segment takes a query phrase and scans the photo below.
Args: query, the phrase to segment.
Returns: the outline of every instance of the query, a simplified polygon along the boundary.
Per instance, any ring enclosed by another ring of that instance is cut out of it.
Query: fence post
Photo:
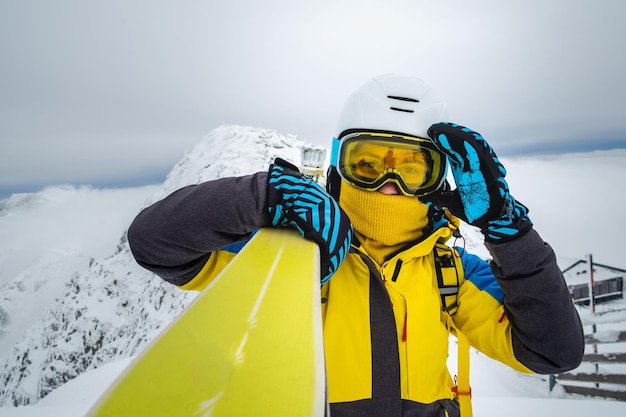
[[[590,303],[593,315],[596,311],[595,300],[595,288],[593,268],[593,258],[592,254],[588,254],[589,275],[590,279]]]

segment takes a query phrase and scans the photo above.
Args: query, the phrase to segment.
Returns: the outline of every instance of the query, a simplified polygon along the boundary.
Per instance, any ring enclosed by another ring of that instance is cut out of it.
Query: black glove
[[[440,191],[427,196],[423,199],[441,207],[448,208],[452,214],[471,224],[480,228],[487,241],[502,242],[513,239],[530,230],[532,224],[528,216],[528,209],[511,196],[505,179],[506,171],[493,150],[480,134],[462,126],[449,123],[436,123],[429,128],[428,134],[440,151],[447,156],[457,188],[451,191],[448,186]]]
[[[270,165],[268,184],[268,209],[273,226],[295,226],[304,237],[317,243],[320,249],[321,261],[321,284],[325,283],[337,269],[347,254],[351,243],[352,229],[349,219],[333,198],[319,185],[311,179],[301,174],[295,166],[277,157],[274,164]]]

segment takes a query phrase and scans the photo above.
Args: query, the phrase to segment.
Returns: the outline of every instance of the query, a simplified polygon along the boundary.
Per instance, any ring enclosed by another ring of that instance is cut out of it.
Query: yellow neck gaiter
[[[422,236],[422,231],[428,224],[428,206],[420,202],[418,198],[401,195],[387,195],[374,191],[364,190],[342,181],[340,195],[339,204],[351,220],[356,235],[366,252],[380,265],[385,261],[386,257],[401,249],[409,243],[418,239]]]

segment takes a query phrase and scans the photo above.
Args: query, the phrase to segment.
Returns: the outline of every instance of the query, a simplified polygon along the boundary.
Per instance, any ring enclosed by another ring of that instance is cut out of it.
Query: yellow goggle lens
[[[443,155],[439,153],[429,140],[420,138],[390,134],[356,133],[343,138],[339,154],[338,169],[341,176],[349,182],[357,186],[368,189],[377,189],[385,183],[391,181],[399,185],[403,193],[409,195],[419,195],[434,191],[432,187],[438,187],[445,172],[445,160]]]

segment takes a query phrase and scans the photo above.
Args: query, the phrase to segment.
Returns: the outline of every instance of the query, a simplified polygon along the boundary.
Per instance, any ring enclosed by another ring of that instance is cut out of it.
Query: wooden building
[[[626,275],[626,270],[598,263],[592,262],[593,268],[594,296],[596,304],[624,298],[624,278]],[[590,301],[591,275],[589,265],[589,259],[584,259],[575,262],[562,270],[575,303],[581,305],[589,305]]]

